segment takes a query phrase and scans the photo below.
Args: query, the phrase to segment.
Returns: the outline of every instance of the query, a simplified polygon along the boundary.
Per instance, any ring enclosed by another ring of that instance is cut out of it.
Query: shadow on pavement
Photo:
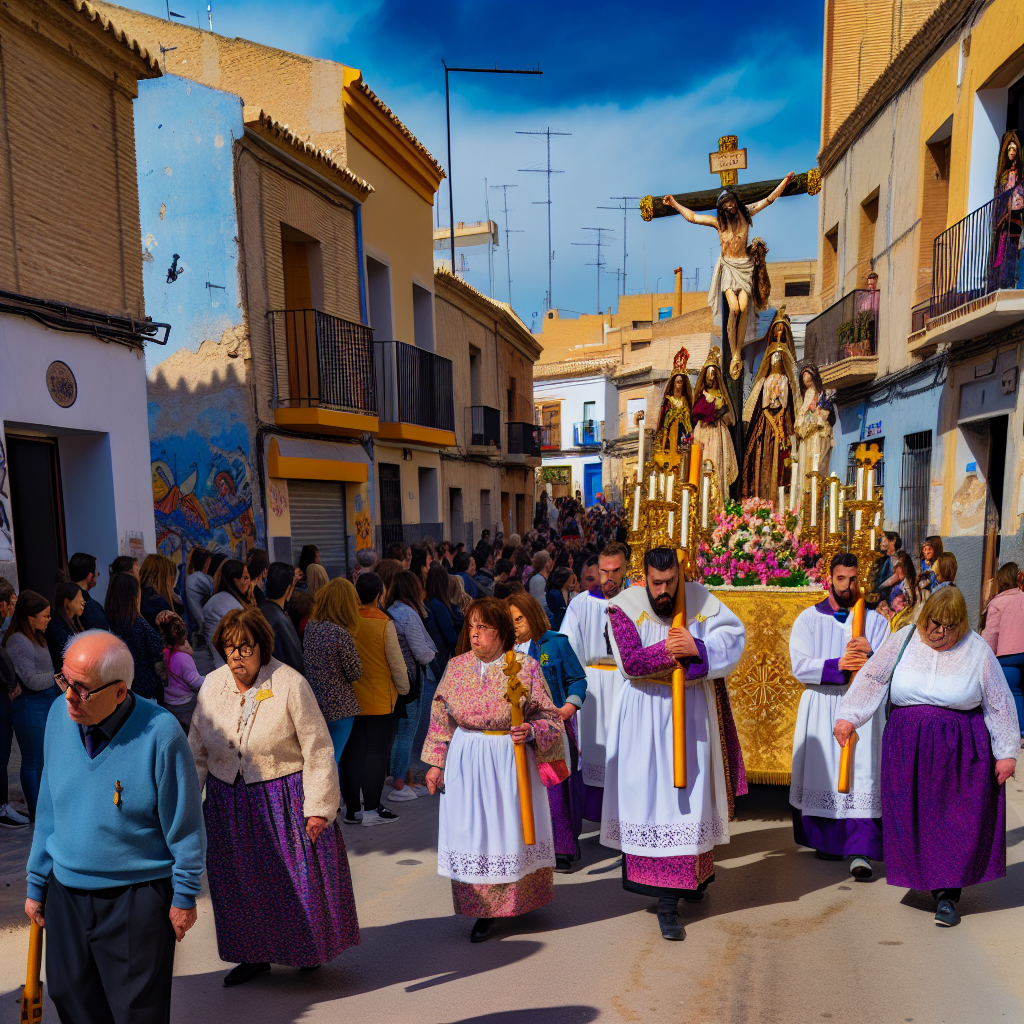
[[[450,1024],[588,1024],[598,1018],[600,1011],[595,1007],[577,1005],[502,1011],[451,1021]]]

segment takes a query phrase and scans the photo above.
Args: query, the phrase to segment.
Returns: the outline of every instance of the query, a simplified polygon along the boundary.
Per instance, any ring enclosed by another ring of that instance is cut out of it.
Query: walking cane
[[[525,846],[535,845],[535,826],[532,801],[532,787],[525,745],[513,743],[521,814]],[[518,675],[521,665],[514,650],[506,653],[504,674],[508,677],[508,685],[505,696],[509,702],[511,710],[511,726],[524,725],[523,702],[527,695],[527,689],[520,680]]]
[[[852,787],[854,767],[854,748],[859,736],[853,731],[847,742],[841,749],[838,786],[838,793],[849,793]],[[854,605],[852,631],[854,639],[865,636],[866,608],[864,597],[860,596]],[[856,677],[855,673],[851,680]]]
[[[43,929],[33,921],[30,927],[26,982],[22,992],[20,1020],[21,1024],[39,1024],[42,1020],[42,987],[40,979],[43,941]]]

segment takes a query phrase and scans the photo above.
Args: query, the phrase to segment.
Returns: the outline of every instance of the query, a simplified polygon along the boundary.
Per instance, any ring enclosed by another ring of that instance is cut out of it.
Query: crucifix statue
[[[719,234],[720,254],[715,266],[709,291],[709,302],[717,316],[721,297],[723,293],[729,308],[728,333],[732,350],[730,373],[733,379],[739,379],[742,365],[741,354],[742,346],[755,339],[748,337],[747,325],[754,322],[749,316],[755,293],[755,259],[748,246],[748,237],[753,217],[775,201],[796,175],[791,171],[767,197],[749,205],[744,204],[730,185],[724,188],[717,199],[715,216],[700,214],[681,204],[670,194],[663,198],[664,204],[674,209],[690,222],[715,228]]]

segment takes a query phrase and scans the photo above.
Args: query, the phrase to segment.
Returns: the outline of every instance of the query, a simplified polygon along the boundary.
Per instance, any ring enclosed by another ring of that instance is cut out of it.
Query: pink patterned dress
[[[432,701],[430,723],[422,754],[423,761],[444,771],[444,787],[439,810],[438,873],[451,879],[455,912],[469,917],[514,917],[545,905],[554,898],[553,873],[555,859],[550,812],[545,786],[556,785],[568,776],[563,745],[564,729],[546,688],[539,664],[532,658],[524,657],[519,679],[529,688],[523,717],[534,727],[535,738],[526,745],[531,776],[536,842],[531,847],[524,844],[513,745],[510,737],[511,707],[504,696],[509,682],[504,673],[504,655],[487,664],[471,652],[451,659]]]

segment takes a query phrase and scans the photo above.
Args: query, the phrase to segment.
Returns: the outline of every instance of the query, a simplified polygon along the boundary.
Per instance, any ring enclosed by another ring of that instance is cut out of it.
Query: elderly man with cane
[[[47,977],[51,997],[64,1024],[165,1024],[169,1017],[174,945],[196,921],[195,902],[205,861],[205,839],[198,777],[188,743],[175,718],[151,702],[135,699],[131,691],[134,669],[131,652],[119,638],[102,630],[80,633],[68,647],[56,682],[66,699],[53,702],[45,733],[44,763],[33,843],[28,864],[28,895],[24,912],[35,925],[46,928]]]

